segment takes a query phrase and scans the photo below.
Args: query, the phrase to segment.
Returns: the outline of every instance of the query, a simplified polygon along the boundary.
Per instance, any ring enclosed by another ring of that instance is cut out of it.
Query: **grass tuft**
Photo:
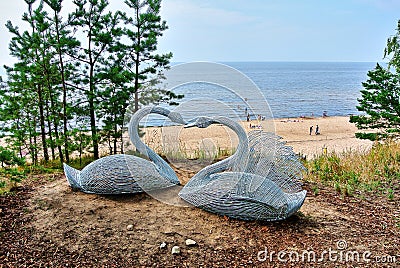
[[[400,144],[393,142],[375,143],[369,152],[360,152],[352,151],[339,154],[333,152],[327,155],[322,155],[304,163],[309,171],[305,175],[305,180],[310,182],[319,183],[333,187],[338,192],[347,196],[352,196],[356,193],[365,191],[370,192],[377,192],[382,194],[386,194],[389,200],[394,200],[394,194],[393,188],[397,185],[400,178]]]

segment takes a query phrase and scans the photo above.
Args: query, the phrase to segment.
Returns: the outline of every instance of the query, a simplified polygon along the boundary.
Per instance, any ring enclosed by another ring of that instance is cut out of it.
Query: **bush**
[[[12,166],[14,165],[21,166],[25,164],[25,159],[17,156],[14,151],[9,150],[1,146],[0,147],[0,158],[1,166],[3,167],[6,165]]]

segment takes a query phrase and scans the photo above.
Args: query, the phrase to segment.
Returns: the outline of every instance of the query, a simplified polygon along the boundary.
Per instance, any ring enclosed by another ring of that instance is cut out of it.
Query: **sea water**
[[[367,78],[367,72],[375,67],[376,63],[372,62],[225,62],[224,64],[241,72],[254,82],[263,95],[266,101],[270,108],[267,117],[282,118],[287,118],[303,116],[320,116],[324,114],[330,116],[345,116],[359,113],[356,107],[358,103],[357,99],[361,97],[362,84]],[[186,116],[197,116],[204,112],[207,116],[226,115],[223,105],[210,105],[205,98],[213,99],[223,104],[229,103],[241,120],[246,120],[247,110],[242,100],[223,87],[217,85],[204,83],[190,83],[173,89],[175,93],[185,95],[183,99],[179,100],[180,105],[184,105],[192,100],[198,100],[194,105],[188,105],[185,109]],[[158,125],[162,119],[158,117],[152,117],[147,121],[147,125]],[[251,119],[257,118],[258,114],[252,113]],[[227,76],[220,78],[228,80],[233,78]],[[245,98],[252,98],[250,91],[248,96],[241,96]]]

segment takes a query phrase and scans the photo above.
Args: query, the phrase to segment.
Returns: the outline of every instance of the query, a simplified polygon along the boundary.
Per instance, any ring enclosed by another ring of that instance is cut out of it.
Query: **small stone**
[[[133,226],[134,227],[132,224],[128,224],[130,225],[127,225],[127,230],[129,231],[133,230]]]
[[[197,245],[196,241],[195,241],[191,239],[187,239],[185,242],[187,246],[193,246]]]
[[[172,249],[171,253],[174,255],[180,254],[180,250],[179,246],[174,246]]]
[[[160,245],[160,249],[163,249],[167,247],[167,244],[164,242],[163,241]]]

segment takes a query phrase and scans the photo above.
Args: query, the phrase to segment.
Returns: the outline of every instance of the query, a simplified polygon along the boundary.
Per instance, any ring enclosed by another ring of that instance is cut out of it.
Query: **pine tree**
[[[33,163],[37,164],[42,157],[46,162],[49,158],[69,161],[70,155],[73,151],[78,151],[80,158],[88,148],[93,147],[94,158],[99,158],[99,141],[106,141],[109,145],[110,153],[123,152],[122,136],[124,123],[124,118],[131,96],[135,95],[135,110],[141,104],[151,102],[171,102],[173,98],[182,97],[157,87],[163,76],[163,71],[168,68],[172,53],[156,54],[158,39],[167,28],[166,23],[159,16],[161,1],[142,1],[126,0],[125,2],[133,11],[130,16],[119,11],[113,13],[108,11],[108,0],[74,0],[76,10],[69,14],[67,21],[60,16],[63,0],[25,0],[28,11],[22,15],[22,20],[28,24],[29,30],[22,32],[9,21],[6,26],[13,36],[9,45],[10,53],[18,62],[11,67],[6,67],[8,77],[7,82],[0,85],[0,131],[7,134],[11,146],[21,157],[29,154]],[[86,137],[89,130],[91,138]],[[97,126],[103,126],[101,132]],[[91,147],[86,143],[92,141]],[[79,36],[79,40],[73,36]]]
[[[356,108],[365,114],[350,117],[350,122],[355,123],[359,129],[366,129],[373,130],[366,133],[356,133],[356,137],[373,140],[384,138],[397,138],[400,133],[400,20],[399,20],[396,34],[388,39],[384,53],[384,57],[389,58],[388,66],[387,70],[379,64],[376,65],[375,69],[368,72],[368,77],[367,81],[362,83],[364,88],[361,92],[362,96],[358,100],[359,104]]]
[[[88,112],[90,119],[90,127],[92,136],[94,159],[99,158],[99,138],[97,126],[96,112],[98,109],[98,98],[101,84],[103,82],[101,73],[102,63],[104,63],[104,58],[109,47],[119,39],[118,35],[119,13],[114,14],[106,11],[109,2],[105,0],[75,0],[74,3],[77,7],[71,15],[69,19],[71,25],[75,26],[86,35],[87,39],[85,40],[86,44],[82,46],[76,51],[76,55],[69,55],[80,63],[81,71],[80,84],[85,87],[80,87],[87,99],[88,107]]]
[[[2,91],[2,99],[3,103],[2,108],[1,119],[4,123],[3,131],[10,133],[10,142],[19,147],[20,153],[23,149],[24,141],[29,141],[29,144],[25,144],[32,158],[33,163],[38,163],[39,146],[37,138],[38,134],[37,129],[37,121],[43,123],[40,126],[42,137],[42,142],[43,156],[47,148],[44,126],[44,122],[39,119],[39,109],[43,102],[42,88],[40,82],[41,76],[38,72],[40,69],[35,62],[38,58],[39,37],[36,33],[36,26],[33,19],[33,14],[32,5],[35,1],[26,1],[28,8],[28,12],[24,14],[22,18],[31,26],[30,31],[25,31],[21,34],[18,27],[14,27],[10,21],[5,24],[9,31],[14,35],[9,45],[10,54],[18,59],[18,62],[12,67],[5,66],[9,77],[8,82],[9,87],[7,91]]]
[[[166,21],[161,20],[160,12],[161,4],[161,0],[125,0],[125,2],[132,11],[124,15],[127,27],[125,29],[125,35],[130,43],[120,44],[126,52],[125,65],[134,81],[132,90],[134,93],[134,111],[138,111],[140,102],[144,103],[150,99],[155,102],[165,99],[167,95],[169,99],[180,97],[181,98],[184,96],[175,96],[172,92],[156,88],[156,86],[163,77],[163,71],[169,68],[170,59],[173,57],[172,53],[160,54],[156,53],[158,42],[158,38],[162,36],[164,31],[168,29]]]
[[[43,0],[49,6],[53,13],[52,17],[49,19],[52,23],[53,26],[52,31],[54,33],[50,41],[55,52],[54,62],[58,67],[58,73],[59,83],[56,83],[53,88],[61,87],[62,102],[61,107],[56,106],[54,102],[52,105],[54,108],[52,111],[54,123],[54,129],[56,137],[56,142],[59,152],[61,162],[64,162],[64,155],[60,145],[64,145],[65,160],[68,163],[70,159],[68,128],[68,118],[73,116],[72,113],[71,102],[68,102],[68,92],[73,92],[73,86],[70,80],[75,70],[72,61],[68,61],[67,54],[74,54],[74,51],[80,43],[72,34],[71,27],[67,22],[63,22],[60,14],[62,7],[63,0]],[[60,122],[58,114],[62,116],[62,126],[59,126]],[[62,128],[62,136],[58,133]]]

